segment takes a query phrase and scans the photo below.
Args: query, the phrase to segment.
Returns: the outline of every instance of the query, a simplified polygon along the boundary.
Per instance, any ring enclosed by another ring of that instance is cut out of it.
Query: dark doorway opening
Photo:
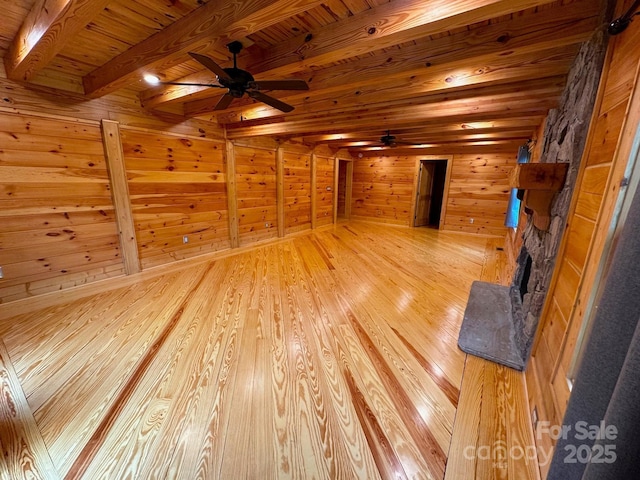
[[[351,208],[353,165],[352,161],[338,159],[338,176],[336,198],[336,221],[342,219],[349,219],[351,214]]]
[[[447,165],[447,160],[443,159],[441,160],[421,160],[419,173],[414,222],[414,226],[428,226],[434,228],[439,228],[443,203],[443,197],[445,188]]]

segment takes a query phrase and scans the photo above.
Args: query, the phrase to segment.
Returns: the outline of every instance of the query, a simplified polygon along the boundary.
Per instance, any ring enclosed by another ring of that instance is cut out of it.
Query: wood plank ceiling
[[[115,92],[136,97],[150,112],[169,112],[219,123],[231,139],[260,136],[300,140],[311,144],[324,143],[358,153],[379,155],[383,151],[427,154],[473,152],[484,149],[511,151],[533,136],[546,114],[557,102],[571,63],[580,46],[599,26],[600,0],[321,0],[3,0],[4,21],[0,27],[0,48],[8,78],[82,93],[92,98]],[[311,86],[309,91],[278,91],[269,94],[296,107],[287,114],[249,98],[235,99],[227,110],[213,111],[224,89],[163,85],[152,88],[141,79],[146,72],[156,74],[165,82],[216,83],[215,76],[189,57],[188,51],[208,55],[225,68],[233,63],[226,44],[238,39],[245,47],[238,57],[238,66],[260,79],[302,78]],[[399,144],[387,150],[379,141],[388,129]]]

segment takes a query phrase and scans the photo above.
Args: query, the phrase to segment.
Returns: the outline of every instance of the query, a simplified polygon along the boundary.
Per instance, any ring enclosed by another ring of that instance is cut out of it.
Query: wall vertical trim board
[[[231,248],[239,248],[238,220],[237,192],[235,160],[235,152],[233,142],[229,140],[225,140],[226,183],[227,189],[228,210],[229,228],[230,244]]]
[[[117,225],[119,234],[124,268],[127,275],[137,273],[141,270],[129,193],[127,176],[118,121],[103,119],[101,123],[104,149],[112,196],[115,209]]]
[[[280,144],[276,151],[276,173],[277,219],[277,223],[278,237],[283,238],[285,235],[285,205],[284,182],[284,150]]]
[[[312,151],[310,158],[310,181],[311,221],[311,229],[315,229],[317,224],[316,220],[317,214],[317,157],[315,151]]]
[[[338,203],[338,199],[339,177],[339,168],[340,160],[337,153],[334,157],[334,171],[333,194],[333,223],[337,225]]]

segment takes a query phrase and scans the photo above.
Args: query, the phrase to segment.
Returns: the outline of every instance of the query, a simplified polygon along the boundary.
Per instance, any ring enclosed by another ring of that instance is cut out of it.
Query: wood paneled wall
[[[311,156],[310,152],[303,152],[289,151],[285,150],[283,155],[284,165],[284,194],[285,216],[285,233],[288,234],[311,228]]]
[[[6,302],[123,274],[123,270],[116,224],[99,124],[92,122],[69,121],[30,115],[3,113],[0,118],[0,265],[3,269],[4,279],[0,279],[0,302]]]
[[[510,191],[508,179],[510,173],[516,163],[517,151],[512,154],[499,153],[493,154],[471,155],[454,155],[451,167],[450,180],[443,229],[472,233],[504,236],[507,230],[504,224]]]
[[[351,211],[352,217],[361,217],[372,218],[387,223],[409,225],[412,205],[416,170],[416,157],[410,156],[382,156],[380,157],[367,157],[354,160],[352,199],[352,206]]]
[[[506,232],[504,224],[510,189],[508,182],[509,175],[516,162],[517,151],[512,154],[500,153],[475,155],[459,154],[448,156],[449,182],[445,200],[445,214],[441,225],[442,229],[478,234],[504,236]],[[368,157],[354,161],[354,171],[352,212],[355,216],[373,218],[379,221],[408,225],[412,225],[411,213],[413,212],[415,185],[420,156],[384,156],[380,157]]]
[[[225,170],[223,158],[224,142],[150,131],[121,128],[121,137],[129,184],[129,190],[139,254],[143,268],[167,263],[173,260],[187,258],[229,247],[229,238]],[[184,243],[184,236],[188,242]]]
[[[120,244],[100,127],[102,118],[117,121],[119,125],[138,249],[142,267],[147,268],[230,247],[224,135],[217,125],[170,115],[152,116],[139,106],[135,94],[125,92],[91,100],[71,93],[60,96],[58,91],[47,87],[24,86],[6,79],[0,64],[0,214],[0,262],[5,278],[0,281],[0,303],[124,274]],[[248,141],[232,146],[235,162],[233,177],[237,183],[237,198],[230,200],[238,209],[239,243],[246,245],[277,236],[276,141]],[[311,228],[312,192],[318,226],[332,222],[333,192],[325,190],[333,180],[333,153],[320,147],[315,157],[316,179],[311,178],[311,148],[286,142],[282,148],[290,163],[289,183],[302,203],[297,213],[285,208],[284,221]],[[306,175],[299,175],[298,168],[306,169]]]
[[[539,420],[556,425],[561,423],[570,394],[567,381],[579,333],[586,318],[589,299],[596,287],[594,283],[603,254],[607,234],[612,221],[614,208],[629,158],[629,154],[640,116],[640,88],[638,74],[640,66],[640,23],[632,22],[626,32],[610,39],[608,57],[601,80],[599,96],[569,214],[568,224],[558,257],[552,282],[540,323],[540,330],[526,374],[531,411],[536,410]],[[539,447],[550,449],[554,441],[547,435],[541,435]],[[631,2],[619,2],[617,10],[619,14],[627,10]],[[542,477],[546,476],[549,464],[541,465]],[[630,106],[630,98],[635,88],[636,104]]]
[[[9,250],[3,247],[1,263],[5,270],[0,297],[5,301],[123,273],[100,131],[99,120],[106,118],[119,121],[139,253],[143,269],[229,247],[228,204],[222,132],[214,125],[194,120],[149,116],[130,94],[114,95],[92,100],[70,94],[60,97],[55,90],[44,87],[25,87],[0,77],[4,101],[1,111],[16,122],[2,127],[6,140],[0,147],[6,150],[38,151],[38,161],[28,154],[28,165],[7,165],[4,150],[0,169],[13,168],[11,175],[3,176],[2,190],[7,193],[18,184],[20,192],[36,184],[47,185],[23,200],[13,197],[6,205],[14,205],[14,210],[3,209],[2,218],[45,215],[35,221],[49,221],[49,213],[73,208],[76,213],[54,223],[62,227],[75,224],[85,240],[82,249],[93,268],[68,262],[61,249],[56,249],[57,263],[44,262],[51,254],[25,258],[14,255],[7,261]],[[509,155],[457,156],[453,157],[449,198],[444,224],[445,229],[494,234],[500,229],[506,203],[506,180]],[[283,218],[287,233],[331,223],[332,217],[335,154],[325,147],[318,147],[313,151],[305,146],[286,143],[281,146],[285,165],[285,210]],[[276,153],[277,145],[248,141],[234,145],[239,237],[241,246],[278,236]],[[416,156],[381,156],[354,160],[351,212],[354,217],[374,218],[378,221],[410,225],[418,161]],[[31,124],[28,136],[35,139],[33,118],[47,127],[41,138],[16,149],[8,146],[19,141],[10,135]],[[24,261],[37,262],[17,274],[15,265]],[[43,244],[52,245],[63,241],[52,235],[46,235]],[[32,227],[31,218],[25,221],[12,218],[11,222]],[[41,160],[49,157],[65,158],[59,163]],[[81,166],[83,157],[92,160],[89,168]],[[40,269],[50,268],[50,273],[33,275]],[[25,249],[24,240],[13,242]],[[475,219],[471,226],[465,214]],[[74,167],[83,171],[72,175]],[[473,174],[473,181],[464,177]]]
[[[318,151],[318,148],[316,152],[316,227],[330,224],[333,222],[334,176],[334,171],[335,157],[329,152]]]
[[[275,149],[263,148],[235,145],[235,152],[238,212],[239,237],[241,246],[247,245],[251,243],[277,237],[277,210]]]

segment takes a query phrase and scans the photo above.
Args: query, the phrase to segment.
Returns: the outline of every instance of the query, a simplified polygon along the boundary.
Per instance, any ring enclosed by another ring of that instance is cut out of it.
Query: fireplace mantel
[[[519,190],[518,197],[524,202],[525,212],[533,215],[533,224],[540,230],[546,231],[549,227],[551,212],[551,205],[556,193],[563,188],[568,167],[568,163],[529,163],[525,164],[519,164],[515,166],[510,176],[510,186]]]

